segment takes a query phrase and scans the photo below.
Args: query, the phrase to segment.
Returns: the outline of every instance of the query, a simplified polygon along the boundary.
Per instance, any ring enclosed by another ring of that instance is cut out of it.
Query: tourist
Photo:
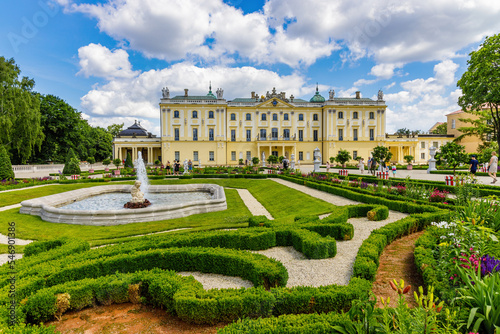
[[[188,165],[188,170],[191,174],[192,170],[192,162],[189,158]]]
[[[330,164],[327,160],[326,168],[326,172],[329,173],[330,171]]]
[[[171,175],[171,168],[170,161],[167,161],[166,169],[166,173],[167,175]]]
[[[488,175],[493,178],[493,181],[491,183],[493,184],[497,182],[496,174],[498,169],[498,159],[497,155],[495,151],[493,151],[492,154],[489,164]]]
[[[475,176],[477,171],[477,168],[479,164],[478,160],[476,159],[476,155],[472,155],[469,164],[470,164],[469,171],[472,175],[473,176]],[[475,183],[475,181],[472,182]]]
[[[375,175],[376,170],[377,166],[377,162],[376,160],[372,158],[371,164],[371,168],[370,168],[373,176],[374,175]]]
[[[392,168],[393,177],[396,177],[397,168],[395,163],[393,163]]]
[[[365,173],[364,172],[364,160],[362,157],[359,161],[358,167],[361,174]]]
[[[181,175],[179,174],[180,166],[179,160],[174,160],[174,175]]]

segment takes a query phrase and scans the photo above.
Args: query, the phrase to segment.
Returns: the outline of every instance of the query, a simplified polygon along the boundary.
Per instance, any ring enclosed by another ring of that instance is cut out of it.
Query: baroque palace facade
[[[207,95],[199,96],[189,96],[187,88],[183,94],[171,98],[168,88],[163,89],[159,106],[160,112],[161,133],[159,137],[154,136],[137,123],[120,133],[114,140],[114,158],[125,159],[127,152],[136,160],[139,150],[147,163],[151,164],[158,159],[164,165],[168,161],[189,159],[204,166],[211,165],[238,165],[240,160],[249,161],[254,157],[267,159],[270,155],[283,156],[291,159],[293,153],[296,161],[302,164],[313,164],[313,150],[320,148],[323,163],[336,156],[340,150],[348,150],[354,159],[359,156],[367,160],[375,146],[380,145],[388,146],[393,155],[393,162],[403,163],[405,155],[413,155],[416,163],[425,163],[430,157],[428,153],[431,146],[439,146],[453,139],[445,135],[396,136],[386,134],[386,106],[381,90],[376,100],[361,97],[360,92],[356,92],[356,98],[335,97],[335,92],[331,89],[328,100],[319,94],[318,87],[314,96],[308,101],[288,96],[283,92],[277,93],[275,88],[261,96],[252,92],[248,98],[238,98],[228,101],[223,98],[223,90],[219,88],[214,96],[210,87]]]

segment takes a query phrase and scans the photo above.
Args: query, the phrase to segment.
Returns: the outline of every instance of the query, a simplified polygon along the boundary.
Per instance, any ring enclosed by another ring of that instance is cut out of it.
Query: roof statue
[[[335,92],[332,88],[329,92],[329,100],[333,100],[335,95]]]
[[[223,91],[224,93],[223,89],[219,88],[216,90],[217,98],[218,99],[223,99]]]
[[[167,99],[171,97],[168,95],[170,95],[168,87],[164,87],[162,90],[162,97]]]
[[[383,101],[383,94],[382,90],[379,90],[378,93],[378,99],[379,101]]]

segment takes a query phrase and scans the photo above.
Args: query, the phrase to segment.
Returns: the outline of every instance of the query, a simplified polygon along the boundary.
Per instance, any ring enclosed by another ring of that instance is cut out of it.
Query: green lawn
[[[53,223],[43,221],[40,217],[20,214],[18,208],[5,211],[1,213],[3,222],[16,222],[16,237],[23,239],[44,240],[62,237],[79,238],[89,241],[92,246],[130,240],[130,236],[182,228],[190,228],[175,233],[226,228],[237,228],[246,227],[248,219],[251,215],[236,191],[232,189],[225,190],[228,205],[228,209],[224,211],[194,215],[182,218],[152,222],[140,223],[112,226],[89,226]],[[214,183],[229,188],[245,188],[277,219],[291,220],[295,215],[314,214],[322,214],[332,211],[333,205],[282,185],[270,180],[228,179],[192,179],[188,180],[153,180],[151,184]],[[18,203],[26,199],[49,195],[75,189],[101,185],[103,184],[74,184],[70,185],[55,185],[0,194],[0,199],[9,200],[9,205]],[[7,234],[7,224],[3,223],[0,228],[0,233]],[[8,248],[0,246],[0,253],[5,253]]]

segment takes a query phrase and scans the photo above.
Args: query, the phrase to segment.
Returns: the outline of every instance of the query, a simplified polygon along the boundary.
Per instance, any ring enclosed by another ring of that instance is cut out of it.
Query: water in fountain
[[[147,196],[149,188],[149,182],[146,169],[144,163],[142,156],[142,152],[140,151],[139,150],[137,160],[134,161],[134,166],[136,171],[137,177],[137,179],[142,182],[141,183],[140,189],[144,194],[144,198],[147,199]]]

